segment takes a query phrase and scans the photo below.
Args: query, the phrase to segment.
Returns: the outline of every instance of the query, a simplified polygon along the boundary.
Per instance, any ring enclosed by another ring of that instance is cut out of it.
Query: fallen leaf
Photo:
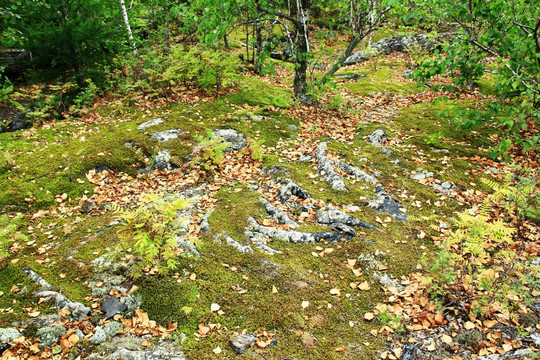
[[[309,305],[310,304],[309,301],[302,301],[301,306],[303,309],[306,309]]]
[[[221,309],[220,305],[219,305],[216,303],[212,303],[210,308],[212,312],[216,312]]]
[[[369,321],[373,319],[374,319],[374,313],[370,312],[369,312],[364,315],[364,319]]]

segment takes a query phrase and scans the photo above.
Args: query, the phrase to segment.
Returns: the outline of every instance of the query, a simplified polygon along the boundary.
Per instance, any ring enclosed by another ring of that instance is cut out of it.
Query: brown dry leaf
[[[369,321],[373,319],[374,319],[374,313],[370,312],[369,312],[364,315],[364,319]]]
[[[441,337],[441,341],[446,344],[451,344],[453,342],[452,337],[446,334],[443,334]]]
[[[211,329],[209,328],[211,327],[206,326],[203,324],[199,324],[198,329],[198,333],[201,335],[205,335],[209,333]]]
[[[464,324],[464,328],[467,330],[470,330],[475,328],[475,324],[469,321],[468,321]]]
[[[150,341],[147,339],[146,339],[142,341],[141,344],[144,347],[149,347],[150,345]]]
[[[337,296],[338,296],[342,293],[341,292],[338,288],[334,288],[330,290],[330,294]]]
[[[359,289],[363,291],[367,291],[371,289],[369,283],[366,281],[363,282],[358,285],[358,289]]]

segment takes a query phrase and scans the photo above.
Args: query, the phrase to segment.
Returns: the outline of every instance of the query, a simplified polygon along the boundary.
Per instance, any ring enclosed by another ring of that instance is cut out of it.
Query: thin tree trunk
[[[138,56],[138,53],[130,25],[128,16],[127,11],[124,0],[120,0],[120,4],[122,11],[123,17],[126,27],[129,41],[134,53]]]
[[[320,86],[326,84],[329,80],[342,65],[345,61],[352,53],[356,46],[361,42],[364,37],[355,37],[349,44],[347,48],[338,60],[332,67],[323,77],[320,83]]]
[[[296,25],[297,33],[296,41],[295,72],[293,87],[295,97],[301,101],[310,104],[312,99],[307,94],[307,73],[309,52],[308,29],[308,25],[309,17],[308,19],[309,1],[307,0],[296,0],[296,9],[297,21]]]

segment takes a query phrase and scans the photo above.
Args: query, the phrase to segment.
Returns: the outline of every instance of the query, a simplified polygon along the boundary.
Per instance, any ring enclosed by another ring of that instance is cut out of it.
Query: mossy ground
[[[195,240],[203,256],[199,259],[182,258],[180,276],[139,278],[138,282],[143,299],[143,308],[155,320],[165,323],[174,321],[189,339],[183,344],[188,357],[196,359],[234,357],[228,343],[231,333],[245,329],[251,333],[263,328],[273,334],[278,343],[263,350],[264,358],[306,358],[311,359],[376,358],[385,339],[369,335],[370,331],[381,326],[379,321],[364,321],[362,316],[385,298],[378,283],[367,267],[358,278],[346,266],[347,260],[379,252],[377,260],[389,267],[388,273],[394,277],[411,273],[423,255],[431,256],[430,241],[416,238],[416,229],[428,230],[429,223],[389,221],[383,226],[376,221],[387,216],[362,206],[373,195],[374,185],[346,179],[348,192],[331,190],[327,183],[317,177],[315,163],[311,161],[293,163],[279,162],[280,154],[263,151],[265,166],[280,164],[286,167],[290,177],[321,203],[358,205],[363,209],[353,215],[378,226],[378,230],[368,230],[349,241],[341,243],[295,244],[274,240],[268,245],[283,253],[271,256],[259,251],[246,254],[214,240],[215,235],[225,232],[247,246],[244,232],[249,215],[261,220],[266,217],[257,193],[244,184],[222,188],[217,195],[216,209],[209,219],[211,232]],[[94,189],[84,176],[90,169],[101,166],[133,174],[148,164],[145,159],[166,146],[182,164],[195,143],[194,137],[216,128],[234,128],[246,135],[249,143],[264,150],[286,139],[293,146],[297,128],[310,128],[310,120],[286,117],[285,110],[292,105],[291,91],[248,76],[241,78],[237,92],[212,101],[200,101],[190,105],[172,104],[146,114],[121,104],[101,109],[97,113],[108,121],[85,124],[58,123],[32,132],[0,134],[0,149],[5,159],[0,168],[0,206],[6,211],[23,211],[30,215],[38,209],[54,206],[55,196],[67,192],[73,205],[84,192]],[[398,114],[384,123],[360,124],[351,145],[331,140],[328,149],[344,161],[368,172],[379,171],[379,180],[400,202],[410,215],[450,217],[461,205],[452,199],[436,208],[432,205],[441,198],[431,188],[410,179],[410,172],[419,167],[436,173],[438,178],[464,188],[471,188],[469,172],[478,167],[459,156],[487,156],[486,150],[491,144],[488,136],[496,130],[485,127],[474,130],[473,136],[451,124],[441,111],[475,105],[464,101],[442,101],[437,104],[425,103],[398,109]],[[36,299],[29,295],[35,288],[20,271],[26,266],[32,268],[73,300],[82,301],[91,293],[84,281],[92,276],[91,260],[130,241],[118,236],[114,228],[95,234],[115,219],[112,213],[96,216],[76,215],[55,219],[28,219],[24,227],[31,226],[33,243],[2,261],[0,271],[0,308],[13,308],[13,312],[1,316],[0,327],[24,318],[23,307],[35,306]],[[419,91],[415,84],[397,79],[394,75],[404,70],[402,63],[380,61],[376,70],[369,65],[359,69],[369,76],[354,83],[337,83],[338,88],[347,88],[353,99],[379,92],[407,95]],[[395,154],[389,157],[379,149],[365,142],[363,138],[382,125],[390,136],[404,139],[393,148]],[[163,143],[150,139],[148,133],[179,127],[184,132],[178,139]],[[200,323],[221,324],[222,332],[212,331],[209,337],[193,337]],[[137,130],[137,124],[160,116],[165,122],[142,133]],[[352,290],[348,284],[367,280],[371,285],[371,291]],[[209,310],[211,303],[220,304],[223,316]],[[13,285],[27,289],[21,294],[9,292]],[[226,351],[216,356],[212,351],[217,345]],[[321,230],[321,227],[303,226],[301,230]],[[123,146],[128,140],[140,150]],[[247,114],[265,116],[259,122]],[[340,289],[340,297],[329,293],[335,288]],[[45,312],[55,310],[45,305],[39,306]],[[310,305],[303,310],[301,301],[309,301]],[[490,92],[489,80],[481,86]],[[248,352],[239,358],[256,358]],[[400,164],[390,163],[393,158],[400,159]],[[345,353],[336,352],[335,348],[343,348]],[[321,248],[330,250],[321,256]]]

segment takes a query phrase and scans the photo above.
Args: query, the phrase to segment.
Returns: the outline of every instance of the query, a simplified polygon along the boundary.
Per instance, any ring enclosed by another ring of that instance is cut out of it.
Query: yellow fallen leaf
[[[276,287],[276,286],[273,285],[272,288],[272,293],[278,293],[278,291]]]
[[[341,294],[340,290],[336,288],[334,288],[330,290],[330,294],[338,296]]]
[[[306,309],[309,305],[310,304],[309,301],[302,301],[301,306],[303,309]]]
[[[358,289],[363,290],[361,291],[366,291],[370,290],[370,286],[368,282],[366,281],[363,282],[358,285]]]
[[[369,321],[373,319],[374,319],[374,314],[370,312],[369,312],[364,315],[364,319]]]
[[[453,338],[446,334],[443,334],[441,337],[441,341],[446,344],[451,344],[453,340],[451,339]]]
[[[470,321],[468,321],[464,324],[464,327],[466,330],[470,330],[475,328],[475,324]]]

